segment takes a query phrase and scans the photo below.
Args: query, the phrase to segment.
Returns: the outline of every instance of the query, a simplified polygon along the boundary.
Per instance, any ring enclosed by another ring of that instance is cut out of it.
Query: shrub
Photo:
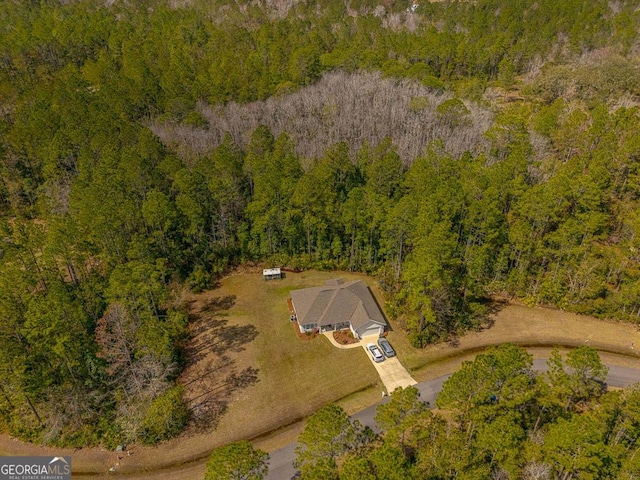
[[[143,422],[143,428],[142,441],[147,444],[154,444],[158,442],[175,436],[181,432],[185,426],[188,420],[188,409],[182,398],[183,389],[180,385],[167,390],[166,392],[158,397],[152,402],[145,415]]]

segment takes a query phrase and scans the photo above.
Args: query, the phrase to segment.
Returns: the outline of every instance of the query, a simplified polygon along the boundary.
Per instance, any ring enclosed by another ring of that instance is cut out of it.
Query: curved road
[[[295,442],[283,448],[270,453],[269,471],[266,480],[289,480],[297,473],[293,466]],[[633,368],[614,365],[608,365],[609,371],[606,379],[607,385],[614,387],[624,387],[634,383],[640,382],[640,368]],[[420,392],[422,400],[434,405],[437,394],[441,391],[444,382],[451,375],[447,375],[425,382],[419,383],[415,385]],[[377,406],[390,400],[386,397],[380,402],[355,414],[350,418],[360,421],[362,425],[377,429],[374,420]],[[546,359],[535,359],[532,364],[535,371],[543,372],[547,370]]]

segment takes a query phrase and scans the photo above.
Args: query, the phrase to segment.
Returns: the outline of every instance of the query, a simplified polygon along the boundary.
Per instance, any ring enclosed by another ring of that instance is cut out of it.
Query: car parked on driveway
[[[381,336],[378,340],[378,345],[386,357],[392,357],[396,355],[396,353],[387,339]]]
[[[371,355],[372,359],[376,362],[380,362],[384,361],[385,357],[384,356],[381,352],[377,345],[373,344],[374,343],[371,343],[367,344],[367,349]]]

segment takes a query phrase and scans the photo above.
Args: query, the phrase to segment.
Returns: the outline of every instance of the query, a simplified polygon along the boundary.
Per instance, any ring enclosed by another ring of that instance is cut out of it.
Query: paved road
[[[296,444],[292,443],[281,449],[271,452],[269,470],[266,480],[290,480],[296,473],[296,469],[293,468],[292,463],[295,456],[294,451]],[[624,387],[634,383],[640,382],[640,369],[610,365],[607,380],[608,385],[614,387]],[[422,400],[434,404],[437,395],[440,391],[444,382],[451,375],[447,375],[425,382],[419,383],[415,385],[420,392]],[[358,420],[364,425],[377,430],[375,423],[373,419],[378,405],[388,402],[390,398],[386,397],[382,401],[355,414],[351,418]],[[537,371],[543,372],[547,370],[546,359],[535,359],[532,367]]]

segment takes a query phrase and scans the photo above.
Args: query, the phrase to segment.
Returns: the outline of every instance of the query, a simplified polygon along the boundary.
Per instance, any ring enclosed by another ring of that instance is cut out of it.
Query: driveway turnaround
[[[386,358],[383,362],[378,363],[374,362],[369,352],[366,347],[369,343],[377,343],[378,336],[363,337],[360,343],[368,357],[376,369],[385,387],[388,394],[392,393],[396,388],[400,387],[405,388],[409,386],[417,384],[406,369],[402,365],[397,357]]]

